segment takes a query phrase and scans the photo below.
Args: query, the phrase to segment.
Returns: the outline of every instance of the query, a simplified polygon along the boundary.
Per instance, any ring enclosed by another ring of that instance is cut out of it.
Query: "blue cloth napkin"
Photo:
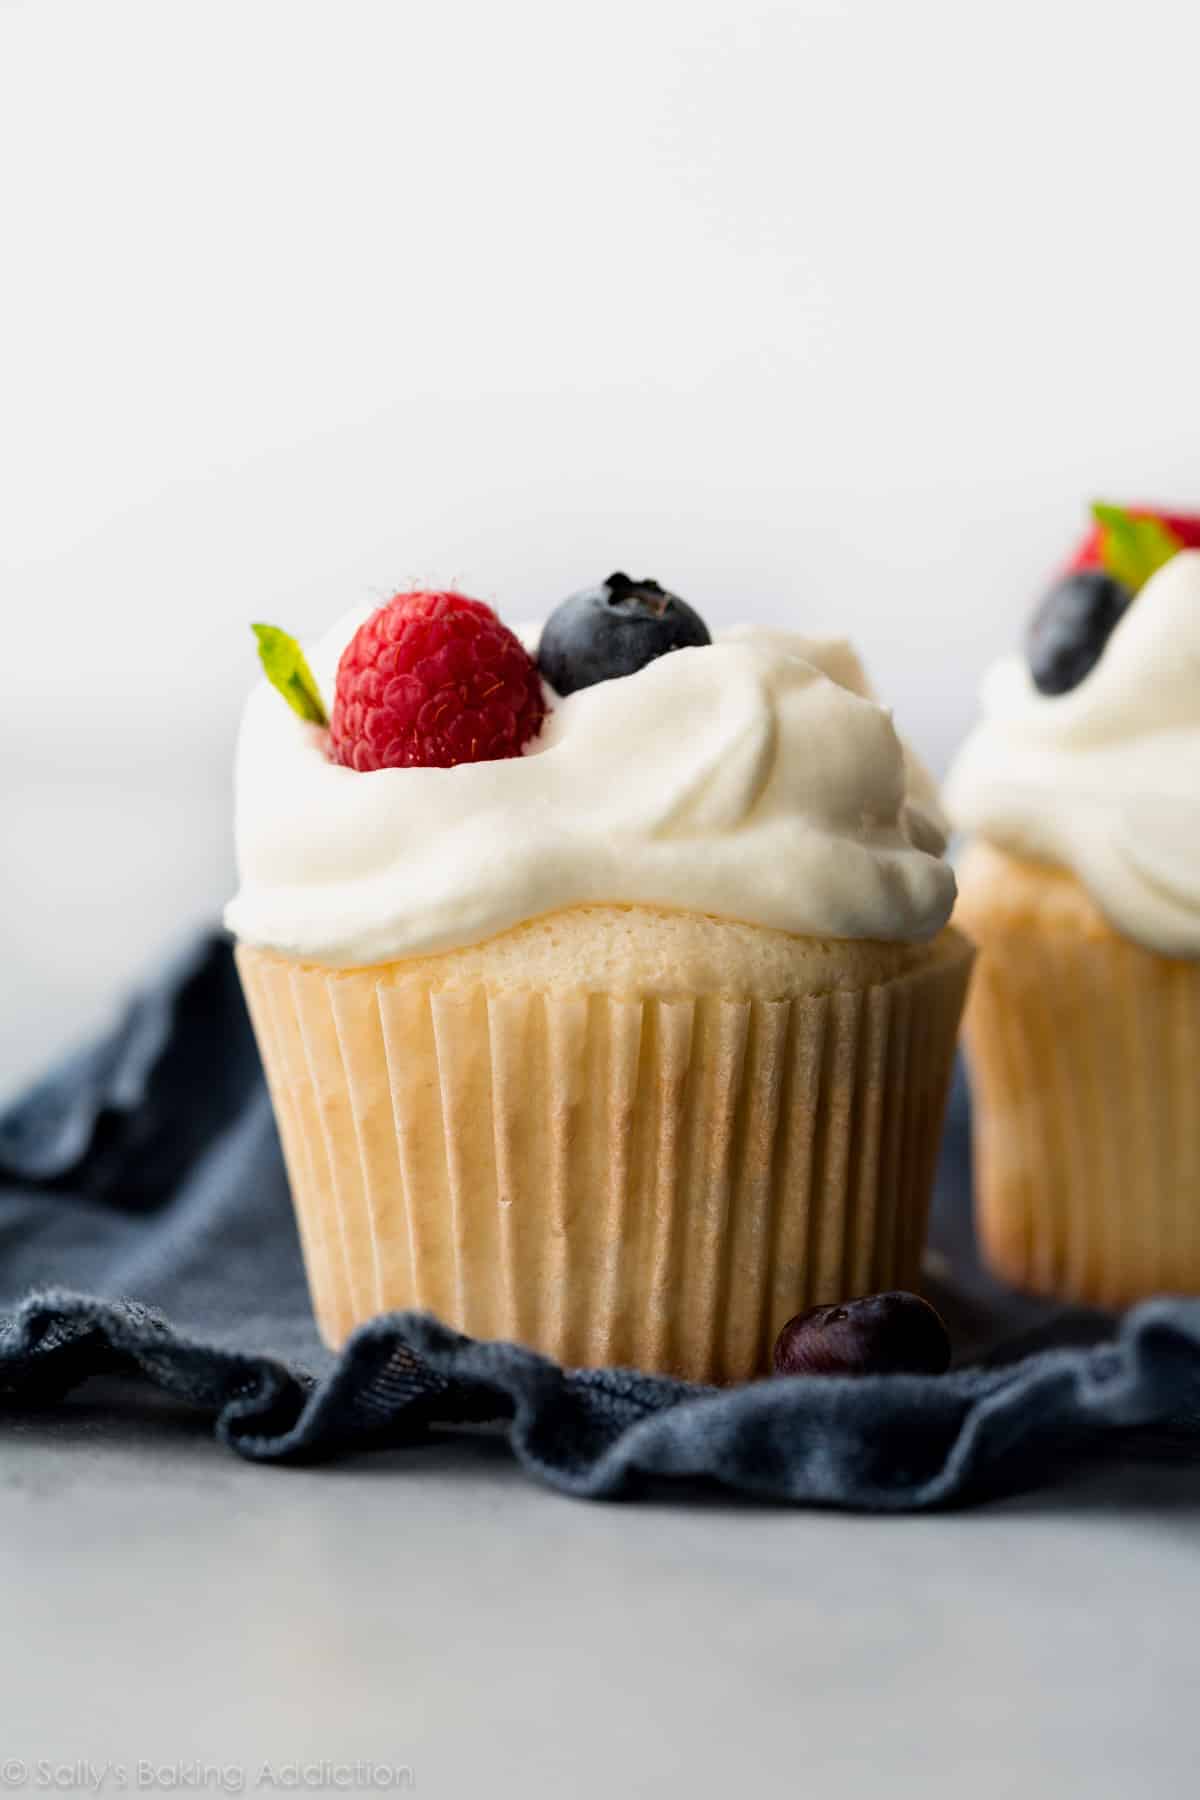
[[[961,1354],[947,1376],[769,1380],[721,1391],[623,1370],[568,1371],[515,1344],[473,1342],[424,1314],[386,1314],[361,1329],[336,1359],[320,1345],[312,1321],[278,1142],[227,941],[210,935],[188,947],[136,1000],[108,1035],[67,1061],[0,1117],[0,1415],[56,1403],[92,1375],[131,1376],[204,1411],[221,1442],[254,1461],[307,1462],[416,1441],[436,1431],[494,1426],[529,1472],[560,1492],[589,1497],[629,1496],[675,1478],[703,1479],[747,1495],[868,1510],[902,1510],[968,1503],[1051,1479],[1080,1456],[1200,1453],[1200,1300],[1153,1300],[1119,1319],[1014,1297],[992,1283],[975,1256],[969,1217],[969,1105],[961,1079],[953,1096],[935,1202],[928,1293],[945,1313]]]

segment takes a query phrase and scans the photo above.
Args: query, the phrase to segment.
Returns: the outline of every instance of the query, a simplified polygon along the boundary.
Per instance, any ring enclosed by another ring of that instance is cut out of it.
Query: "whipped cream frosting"
[[[238,938],[299,958],[340,965],[369,964],[478,942],[529,918],[586,902],[636,903],[701,912],[811,936],[916,941],[932,937],[949,918],[956,892],[934,785],[902,744],[849,646],[747,627],[708,646],[674,651],[633,674],[556,698],[543,729],[522,757],[439,768],[355,772],[326,760],[323,731],[300,720],[264,681],[248,700],[239,741],[236,775],[236,832],[241,888],[225,915]],[[332,697],[339,655],[370,609],[344,620],[306,654],[327,702]]]
[[[983,719],[968,737],[947,780],[944,798],[953,821],[1010,851],[1071,870],[1115,929],[1152,950],[1182,957],[1200,956],[1200,551],[1179,553],[1148,581],[1117,625],[1098,664],[1079,686],[1061,697],[1044,696],[1036,690],[1023,659],[1010,655],[992,668],[983,685]]]

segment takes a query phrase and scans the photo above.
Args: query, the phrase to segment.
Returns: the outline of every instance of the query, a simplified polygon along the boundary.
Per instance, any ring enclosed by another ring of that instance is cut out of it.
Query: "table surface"
[[[103,1775],[102,1792],[137,1791],[149,1763],[161,1790],[188,1762],[210,1763],[208,1791],[269,1792],[289,1763],[382,1764],[382,1771],[308,1768],[307,1784],[354,1777],[361,1792],[408,1767],[414,1793],[433,1796],[769,1795],[997,1796],[1178,1797],[1195,1791],[1200,1469],[1151,1463],[1084,1472],[1064,1486],[964,1513],[884,1519],[750,1504],[694,1493],[635,1504],[572,1502],[535,1487],[484,1434],[302,1471],[249,1465],[215,1444],[203,1422],[160,1398],[97,1384],[54,1412],[8,1419],[0,1475],[0,1589],[4,1596],[0,1784],[24,1761],[28,1786],[54,1792]]]

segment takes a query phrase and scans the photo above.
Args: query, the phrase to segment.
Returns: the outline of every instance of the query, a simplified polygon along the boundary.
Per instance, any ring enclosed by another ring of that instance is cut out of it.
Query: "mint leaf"
[[[1153,517],[1134,516],[1125,509],[1101,502],[1093,503],[1092,514],[1100,529],[1100,560],[1106,571],[1136,594],[1156,571],[1182,549],[1182,543],[1162,521]]]
[[[298,642],[286,632],[273,626],[258,623],[251,626],[257,640],[260,659],[267,678],[298,715],[308,722],[323,726],[329,722],[316,681]]]

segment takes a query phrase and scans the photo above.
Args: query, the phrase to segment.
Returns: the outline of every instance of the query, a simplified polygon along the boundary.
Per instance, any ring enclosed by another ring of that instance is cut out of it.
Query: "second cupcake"
[[[946,787],[954,822],[976,834],[961,868],[958,918],[981,950],[966,1023],[975,1109],[976,1189],[982,1244],[996,1270],[1017,1285],[1058,1297],[1116,1306],[1159,1291],[1200,1292],[1200,548],[1200,520],[1098,508],[1099,524],[1034,614],[1024,655],[1007,657],[987,678],[982,721],[966,742]]]

